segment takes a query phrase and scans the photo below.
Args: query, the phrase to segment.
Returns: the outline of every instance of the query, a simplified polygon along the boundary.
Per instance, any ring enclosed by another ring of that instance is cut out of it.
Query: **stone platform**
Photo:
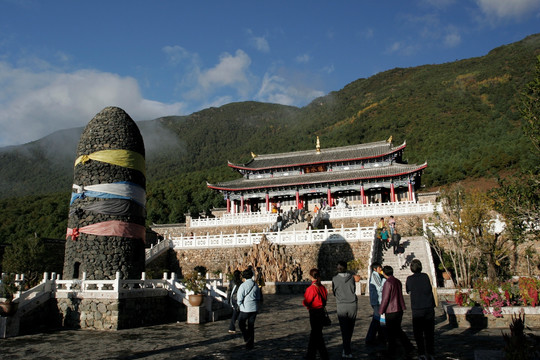
[[[264,311],[256,317],[255,348],[250,351],[245,350],[241,334],[231,334],[227,332],[229,319],[200,325],[190,325],[185,322],[115,331],[70,330],[64,331],[55,331],[0,340],[0,358],[13,360],[20,359],[63,359],[76,357],[87,360],[98,359],[146,359],[150,360],[173,359],[300,359],[304,357],[309,335],[308,311],[301,305],[302,295],[298,294],[282,295],[267,294],[264,299]],[[476,330],[450,327],[447,322],[441,307],[436,309],[436,327],[435,340],[436,360],[475,360],[475,350],[479,355],[482,350],[500,350],[504,345],[502,334],[510,331],[498,329],[488,329]],[[370,323],[371,310],[368,297],[360,295],[358,305],[359,309],[353,341],[353,352],[356,359],[386,359],[383,347],[365,347],[364,338]],[[334,324],[324,330],[325,341],[330,354],[330,359],[341,359],[341,337],[336,314],[336,306],[334,297],[329,295],[328,309]],[[403,328],[413,343],[411,312],[407,310],[404,315]],[[540,336],[540,328],[536,330],[530,331]],[[409,305],[408,295],[405,302]]]

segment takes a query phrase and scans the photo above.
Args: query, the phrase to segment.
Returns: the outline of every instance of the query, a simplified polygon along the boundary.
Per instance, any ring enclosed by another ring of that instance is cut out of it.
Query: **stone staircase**
[[[393,248],[391,247],[387,250],[382,250],[381,258],[383,266],[388,265],[394,269],[394,276],[402,282],[403,286],[403,291],[405,294],[405,284],[407,277],[411,275],[410,264],[413,259],[418,259],[422,262],[423,271],[432,277],[432,270],[433,266],[431,254],[428,251],[425,238],[421,237],[407,237],[402,238],[400,244],[404,247],[405,251],[402,256],[405,266],[401,269],[398,262],[398,256],[393,254]]]

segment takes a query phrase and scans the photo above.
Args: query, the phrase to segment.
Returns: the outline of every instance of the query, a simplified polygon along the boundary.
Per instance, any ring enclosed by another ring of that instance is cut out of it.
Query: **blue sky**
[[[33,141],[61,129],[83,126],[106,105],[122,106],[135,120],[146,120],[168,115],[187,115],[208,107],[249,100],[304,106],[317,97],[339,90],[349,83],[392,68],[444,63],[487,54],[493,48],[520,40],[529,35],[540,32],[540,0],[472,0],[302,1],[212,1],[66,0],[0,0],[0,147]]]

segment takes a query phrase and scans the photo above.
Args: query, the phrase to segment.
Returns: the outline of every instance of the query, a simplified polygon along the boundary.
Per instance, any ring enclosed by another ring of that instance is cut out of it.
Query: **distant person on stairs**
[[[401,236],[395,229],[392,235],[392,243],[394,255],[397,255],[397,250],[400,245]]]

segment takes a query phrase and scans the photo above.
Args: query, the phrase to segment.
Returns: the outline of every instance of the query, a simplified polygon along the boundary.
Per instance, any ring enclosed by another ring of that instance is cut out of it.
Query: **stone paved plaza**
[[[227,331],[229,319],[200,325],[189,325],[185,323],[178,323],[131,329],[112,332],[102,332],[77,330],[55,331],[0,340],[0,359],[78,359],[82,360],[99,359],[271,359],[303,359],[309,335],[308,311],[301,305],[302,295],[265,295],[264,311],[257,316],[255,335],[256,341],[254,350],[246,351],[240,333],[230,335]],[[474,350],[493,350],[501,349],[504,343],[501,332],[509,333],[508,329],[487,329],[476,331],[449,327],[444,320],[442,310],[438,308],[436,314],[436,359],[475,359]],[[385,359],[383,348],[369,348],[365,346],[364,339],[370,320],[371,308],[367,297],[359,296],[359,309],[353,341],[353,353],[356,359]],[[341,359],[341,337],[336,315],[336,306],[334,296],[329,296],[328,308],[334,324],[323,331],[331,359]],[[413,343],[411,313],[408,309],[404,315],[403,327]],[[491,354],[484,354],[483,359],[498,360]],[[539,336],[540,331],[534,331]],[[407,304],[410,298],[406,297]]]

